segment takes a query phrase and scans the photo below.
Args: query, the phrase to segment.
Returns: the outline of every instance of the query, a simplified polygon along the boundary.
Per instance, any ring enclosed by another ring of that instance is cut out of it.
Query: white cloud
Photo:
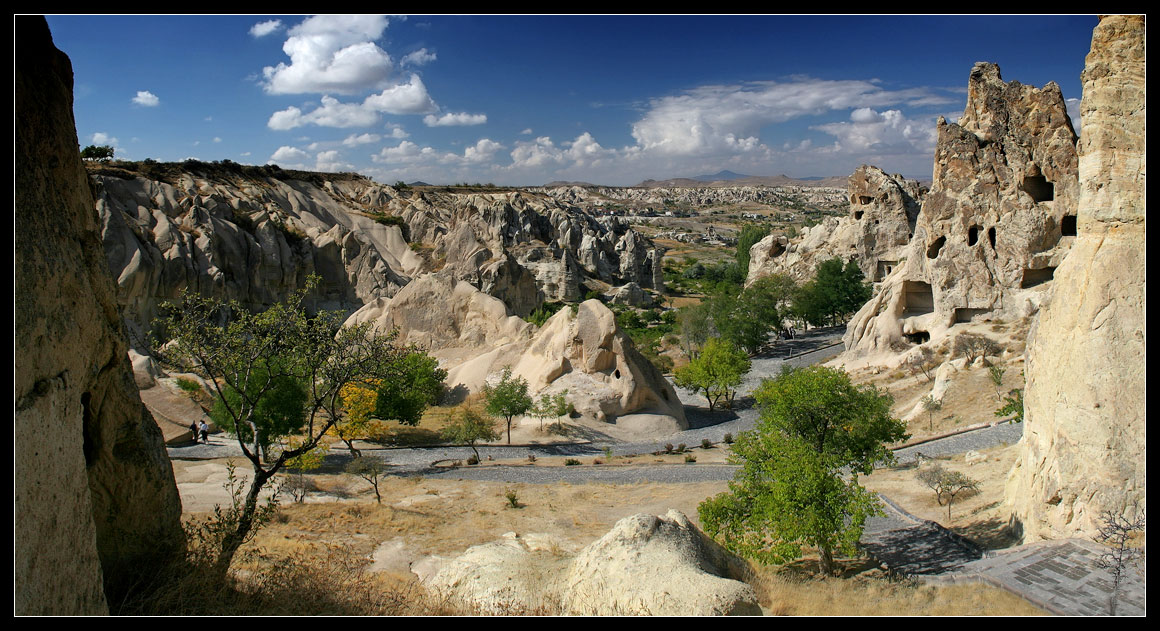
[[[221,143],[222,141],[223,140],[219,137],[214,137],[213,140],[214,143]]]
[[[243,152],[240,154],[238,155],[245,157],[247,157],[251,155],[253,153],[248,151],[247,152]]]
[[[280,146],[271,156],[268,163],[301,163],[309,159],[310,155],[306,152],[297,148],[289,146]]]
[[[902,103],[929,104],[936,98],[925,88],[890,91],[881,88],[872,81],[850,80],[824,80],[800,77],[782,82],[755,82],[738,85],[703,86],[681,94],[652,100],[644,117],[633,125],[633,135],[642,150],[675,156],[730,155],[764,149],[758,137],[762,127],[805,116],[822,114],[829,111],[890,105]]]
[[[497,151],[503,148],[503,144],[485,138],[480,140],[473,146],[466,148],[463,157],[464,161],[471,163],[479,163],[491,161]]]
[[[251,28],[249,32],[254,38],[260,38],[273,33],[281,29],[282,27],[282,23],[280,19],[275,19],[257,23],[253,26]]]
[[[109,135],[104,132],[96,132],[91,137],[92,143],[96,145],[106,145],[116,147],[119,143],[118,139]]]
[[[325,172],[335,172],[354,169],[354,165],[343,161],[340,157],[339,151],[335,150],[321,151],[316,155],[315,170]]]
[[[533,168],[558,163],[562,160],[562,152],[552,141],[550,137],[544,136],[529,142],[518,142],[510,154],[515,168]]]
[[[422,48],[403,57],[401,61],[401,65],[421,66],[434,61],[437,59],[436,54],[429,52],[426,48]]]
[[[847,153],[904,154],[933,151],[937,136],[936,127],[932,120],[910,120],[899,110],[894,109],[879,112],[867,107],[854,110],[850,116],[850,121],[818,125],[811,128],[831,135],[838,139],[832,151]]]
[[[132,100],[132,102],[138,105],[146,107],[154,107],[159,105],[160,101],[157,96],[146,90],[147,91],[138,91],[136,95]]]
[[[342,145],[350,147],[379,142],[382,138],[380,135],[376,134],[364,133],[365,134],[358,135],[352,134],[342,141]]]
[[[386,16],[354,16],[325,15],[310,17],[288,31],[289,36],[282,49],[290,58],[290,64],[281,63],[263,68],[264,89],[271,94],[324,93],[352,94],[385,86],[394,67],[391,57],[373,42],[381,37],[388,24]]]
[[[382,149],[378,154],[372,155],[372,161],[380,163],[405,163],[414,162],[422,158],[435,155],[435,151],[430,147],[425,147],[421,148],[413,142],[404,140],[397,147],[387,147]]]
[[[371,110],[393,114],[423,114],[437,111],[437,106],[431,98],[418,75],[412,74],[408,82],[392,86],[379,93],[368,96],[364,102],[364,107]]]
[[[446,113],[441,116],[429,115],[424,118],[424,123],[429,127],[458,126],[468,126],[484,124],[487,122],[487,116],[483,114],[453,113]]]
[[[409,135],[401,126],[393,124],[388,124],[387,128],[390,132],[390,137],[396,139],[400,139],[407,138]]]
[[[345,128],[350,127],[365,127],[375,125],[379,118],[378,113],[359,104],[343,103],[328,95],[322,97],[320,106],[307,113],[303,113],[298,107],[292,106],[272,114],[268,122],[268,128],[276,130],[287,130],[310,124],[327,127]]]
[[[1068,98],[1066,101],[1066,110],[1072,122],[1072,125],[1077,135],[1080,134],[1082,121],[1081,117],[1080,106],[1081,100],[1077,98]]]
[[[520,135],[531,135],[533,132],[532,128],[527,128],[520,132]]]

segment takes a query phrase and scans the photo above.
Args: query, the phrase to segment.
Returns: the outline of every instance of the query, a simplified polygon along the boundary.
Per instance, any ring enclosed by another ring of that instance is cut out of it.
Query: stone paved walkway
[[[1053,613],[1061,615],[1109,615],[1109,603],[1113,582],[1109,571],[1096,567],[1096,561],[1107,549],[1087,540],[1070,539],[1039,542],[990,554],[979,560],[968,563],[949,575],[938,577],[938,581],[982,580],[1002,587]],[[1121,585],[1117,603],[1117,615],[1138,616],[1146,615],[1146,579],[1137,569],[1130,569]]]

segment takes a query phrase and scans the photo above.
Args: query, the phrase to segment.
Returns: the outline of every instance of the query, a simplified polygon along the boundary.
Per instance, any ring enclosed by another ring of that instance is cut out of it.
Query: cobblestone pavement
[[[1040,542],[989,554],[982,559],[965,564],[951,574],[934,578],[939,582],[953,582],[967,580],[982,580],[1005,588],[1058,615],[1109,615],[1114,580],[1108,570],[1098,568],[1096,562],[1108,549],[1086,540],[1070,539]],[[1138,568],[1129,568],[1121,584],[1117,599],[1117,615],[1139,616],[1146,615],[1146,579]]]

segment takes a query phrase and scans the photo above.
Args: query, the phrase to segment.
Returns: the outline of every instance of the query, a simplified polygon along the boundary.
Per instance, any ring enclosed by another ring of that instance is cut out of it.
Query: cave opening
[[[906,317],[930,313],[934,312],[934,299],[931,284],[921,281],[904,281],[902,289],[903,293],[903,316]]]
[[[873,198],[868,196],[858,196],[859,204],[866,205],[870,204],[873,200]]]
[[[854,216],[855,220],[861,220],[864,214],[864,211],[859,210],[854,212]]]
[[[946,241],[946,236],[942,236],[937,239],[928,247],[927,256],[930,259],[935,259]]]
[[[1053,280],[1055,267],[1046,267],[1037,269],[1024,269],[1021,288],[1031,288]]]
[[[968,246],[974,246],[978,241],[979,234],[981,227],[976,225],[969,227],[968,236]]]
[[[919,345],[930,341],[930,334],[926,331],[918,331],[911,333],[905,333],[904,336],[910,343]]]
[[[1061,228],[1062,236],[1066,237],[1071,236],[1077,236],[1077,215],[1064,215],[1061,221]]]
[[[996,245],[996,230],[994,226],[988,229],[988,239],[990,243],[992,249],[995,249]]]
[[[1054,197],[1054,185],[1042,175],[1029,175],[1024,177],[1022,186],[1022,190],[1029,194],[1036,203],[1049,201],[1053,201]]]

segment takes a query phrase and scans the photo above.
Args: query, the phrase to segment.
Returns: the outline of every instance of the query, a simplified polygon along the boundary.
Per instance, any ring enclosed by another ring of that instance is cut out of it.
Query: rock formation
[[[924,192],[915,180],[907,180],[900,175],[889,175],[877,167],[862,165],[850,176],[848,188],[850,213],[842,218],[828,217],[821,224],[805,229],[799,239],[791,240],[783,235],[769,235],[751,247],[747,284],[772,274],[785,274],[800,282],[812,280],[820,263],[834,257],[856,261],[866,278],[875,282],[881,281],[899,265],[912,236],[919,211],[919,203]]]
[[[558,311],[539,329],[509,313],[502,302],[441,271],[418,278],[392,298],[376,300],[351,316],[347,324],[372,322],[377,333],[398,329],[400,342],[423,345],[449,369],[446,387],[468,393],[480,391],[486,382],[497,378],[510,365],[514,376],[528,380],[530,394],[568,392],[567,398],[579,414],[590,419],[663,434],[687,428],[683,407],[670,383],[637,351],[628,337],[616,327],[614,314],[597,299]]]
[[[658,615],[689,616],[762,614],[752,587],[738,580],[745,565],[698,530],[682,513],[671,510],[663,517],[641,514],[622,519],[605,536],[585,548],[570,560],[553,556],[532,537],[522,538],[511,532],[500,541],[471,548],[455,559],[430,558],[413,565],[425,586],[436,592],[486,613],[521,613],[545,607],[569,614],[588,615]]]
[[[308,274],[319,274],[323,282],[307,300],[308,308],[353,311],[379,298],[390,297],[423,271],[443,270],[504,301],[514,313],[525,316],[545,301],[578,300],[586,293],[585,284],[596,280],[595,287],[633,282],[648,288],[662,287],[661,251],[620,218],[591,216],[544,195],[522,192],[475,194],[393,189],[350,174],[315,174],[260,167],[190,161],[179,164],[124,164],[95,170],[103,240],[132,334],[149,327],[161,303],[189,290],[237,301],[247,308],[259,311],[303,286]]]
[[[1103,510],[1131,517],[1146,512],[1146,42],[1144,17],[1108,16],[1096,26],[1083,74],[1082,123],[1079,163],[1078,233],[1073,247],[1055,273],[1053,297],[1042,307],[1027,350],[1025,426],[1020,456],[1008,485],[1007,496],[1023,525],[1026,539],[1093,536]]]
[[[979,62],[971,71],[966,109],[956,125],[939,118],[933,185],[924,199],[905,258],[885,280],[879,293],[853,317],[844,340],[851,357],[886,350],[906,339],[914,343],[940,339],[957,323],[996,318],[1013,321],[1034,314],[1048,293],[1052,276],[1074,238],[1078,192],[1076,140],[1061,92],[1053,82],[1040,89],[1002,80],[997,65]]]
[[[124,589],[181,548],[180,502],[159,430],[139,398],[129,362],[125,335],[101,241],[89,180],[80,159],[72,108],[72,72],[70,59],[54,47],[46,22],[40,18],[17,18],[15,78],[15,163],[14,438],[14,612],[19,615],[107,613],[107,599],[120,598]]]

